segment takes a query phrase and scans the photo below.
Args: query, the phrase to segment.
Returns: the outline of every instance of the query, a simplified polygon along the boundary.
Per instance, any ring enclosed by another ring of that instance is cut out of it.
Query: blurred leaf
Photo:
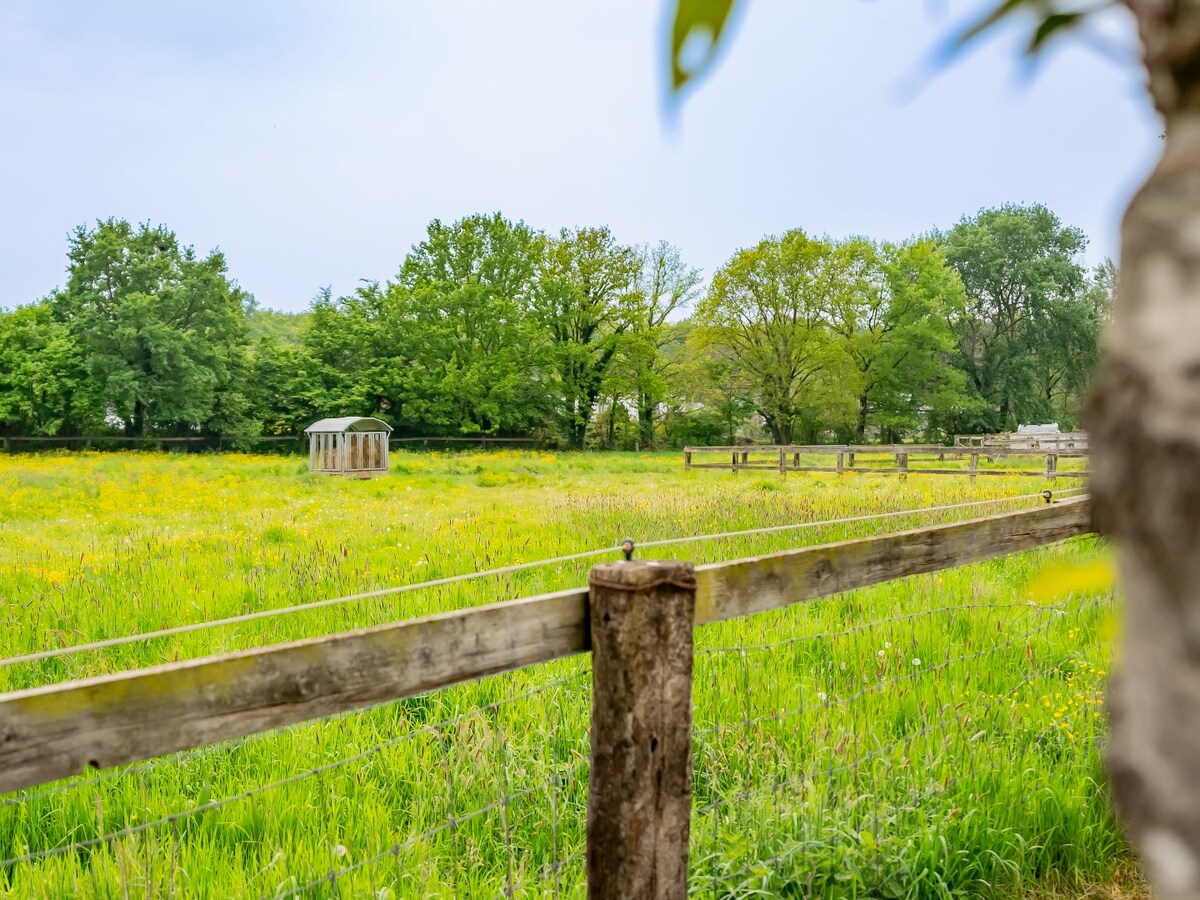
[[[980,35],[985,31],[997,24],[1024,5],[1034,0],[1002,0],[1002,2],[974,24],[969,27],[955,38],[955,43],[961,47]]]
[[[677,93],[689,81],[701,74],[712,62],[724,29],[736,0],[677,0],[671,35],[672,90]]]
[[[1048,603],[1070,594],[1095,593],[1114,589],[1116,584],[1115,567],[1111,555],[1099,559],[1075,564],[1056,564],[1045,569],[1032,579],[1026,589],[1029,600],[1039,603]]]
[[[1080,12],[1052,14],[1042,21],[1036,30],[1027,48],[1026,52],[1031,55],[1037,53],[1045,43],[1049,39],[1058,31],[1076,26],[1084,19],[1084,13]]]

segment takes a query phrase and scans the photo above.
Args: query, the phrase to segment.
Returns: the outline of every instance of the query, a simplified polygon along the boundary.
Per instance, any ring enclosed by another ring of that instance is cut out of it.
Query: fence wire
[[[1071,869],[1073,853],[1085,859],[1119,851],[1117,832],[1091,826],[1080,838],[1072,832],[1090,809],[1103,821],[1103,794],[1095,784],[1106,649],[1098,637],[1111,610],[1111,596],[1069,596],[1049,606],[1001,602],[945,603],[981,587],[968,568],[870,589],[873,600],[925,607],[867,619],[859,599],[867,592],[821,601],[827,608],[764,615],[732,629],[751,638],[739,643],[725,638],[696,652],[694,744],[695,772],[691,878],[693,893],[716,897],[947,896],[989,892],[998,884],[1020,888],[1023,874]]]
[[[463,573],[368,591],[174,626],[151,631],[115,636],[73,645],[48,648],[0,658],[0,668],[40,662],[81,653],[99,651],[210,630],[336,607],[413,592],[434,589],[613,555],[622,549],[618,545],[604,547],[482,570]],[[1028,494],[823,520],[634,542],[641,551],[709,542],[762,536],[904,518],[912,518],[1011,503],[1042,503],[1045,495],[1039,492]],[[1080,487],[1053,492],[1055,497],[1062,498],[1076,496],[1087,489]]]

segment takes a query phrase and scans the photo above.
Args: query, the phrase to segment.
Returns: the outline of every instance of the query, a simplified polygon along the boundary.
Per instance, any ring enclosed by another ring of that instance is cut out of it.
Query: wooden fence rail
[[[965,435],[953,435],[953,446],[960,447],[1007,448],[1036,450],[1079,451],[1086,452],[1089,448],[1087,432],[1062,432],[1058,433],[1008,433]]]
[[[749,445],[722,447],[684,447],[684,469],[723,469],[735,472],[746,470],[831,473],[965,475],[973,480],[978,476],[1028,476],[1048,478],[1088,478],[1087,469],[1060,469],[1058,464],[1061,459],[1087,459],[1086,451],[1057,451],[999,448],[948,447],[933,445]],[[987,461],[1012,458],[1036,458],[1044,460],[1044,467],[1036,469],[996,468],[979,468],[980,457]],[[921,465],[930,461],[943,462],[948,458],[969,460],[966,469]],[[812,456],[832,457],[831,464],[815,465],[810,462]],[[723,457],[718,461],[698,461],[714,454]],[[879,457],[883,457],[890,464],[880,465]]]

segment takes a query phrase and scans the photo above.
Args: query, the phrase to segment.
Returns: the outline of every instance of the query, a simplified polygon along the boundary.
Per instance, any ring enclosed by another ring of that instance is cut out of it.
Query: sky
[[[666,0],[323,0],[105,0],[4,0],[0,19],[0,307],[30,302],[64,283],[68,235],[107,216],[166,224],[201,253],[219,247],[234,278],[265,307],[300,311],[326,285],[337,295],[392,276],[429,221],[498,210],[542,230],[607,223],[624,243],[670,241],[707,277],[739,248],[794,227],[818,234],[900,240],[1004,202],[1043,203],[1089,235],[1088,263],[1117,255],[1119,214],[1160,150],[1160,124],[1144,95],[1131,22],[1118,10],[1097,25],[1094,39],[1063,44],[1033,70],[1021,60],[1020,33],[1007,30],[946,65],[927,65],[945,37],[985,8],[965,0],[742,0],[726,46],[712,72],[673,108],[665,90]]]

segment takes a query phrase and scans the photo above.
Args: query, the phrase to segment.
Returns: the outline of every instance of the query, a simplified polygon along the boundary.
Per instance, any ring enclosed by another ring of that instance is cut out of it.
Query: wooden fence
[[[927,573],[1046,545],[1092,531],[1089,499],[1076,497],[1028,510],[698,567],[679,561],[631,561],[597,565],[590,573],[589,586],[354,631],[0,695],[0,792],[21,790],[95,769],[132,763],[395,700],[580,653],[592,652],[593,688],[587,865],[590,897],[685,898],[691,797],[691,705],[693,628],[917,574]]]
[[[754,470],[788,472],[899,474],[959,475],[974,478],[978,476],[1030,476],[1048,478],[1087,478],[1086,468],[1059,469],[1059,461],[1066,459],[1086,459],[1086,453],[1078,450],[1048,451],[996,448],[949,447],[934,445],[748,445],[740,446],[684,447],[684,470],[699,469]],[[1011,459],[1036,459],[1044,461],[1044,466],[1036,468],[980,468],[981,458],[985,463]],[[965,459],[968,466],[954,468],[936,464]],[[829,462],[814,464],[813,457],[823,458]]]
[[[954,447],[1003,448],[1049,451],[1077,451],[1086,452],[1089,448],[1087,432],[1062,432],[1060,433],[1007,433],[968,435],[954,435],[953,442]]]
[[[0,436],[0,449],[13,454],[23,447],[32,449],[97,448],[112,446],[153,448],[161,450],[172,447],[201,450],[216,450],[232,447],[241,443],[253,445],[294,443],[298,449],[307,446],[308,435],[266,435],[244,438],[213,436],[134,436],[101,434],[86,436]],[[479,445],[486,449],[492,446],[539,446],[543,443],[539,438],[482,436],[393,436],[389,438],[389,445],[414,444],[439,446],[464,444]]]

